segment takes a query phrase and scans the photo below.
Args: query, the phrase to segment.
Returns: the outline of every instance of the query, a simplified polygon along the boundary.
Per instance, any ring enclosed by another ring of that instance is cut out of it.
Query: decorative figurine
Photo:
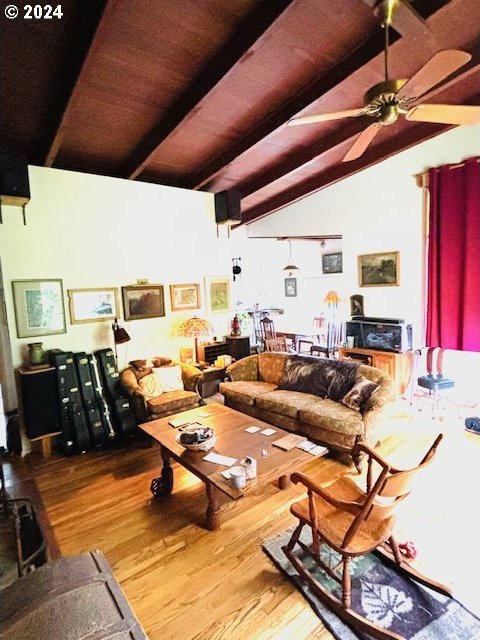
[[[239,319],[237,315],[235,314],[231,324],[231,335],[233,336],[237,336],[241,335],[241,331]]]

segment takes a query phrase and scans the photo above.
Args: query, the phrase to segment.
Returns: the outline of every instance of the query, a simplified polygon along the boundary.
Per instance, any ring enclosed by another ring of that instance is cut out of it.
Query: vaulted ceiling
[[[304,126],[286,127],[289,118],[362,107],[364,92],[384,79],[384,29],[374,12],[375,0],[62,0],[62,18],[7,20],[2,14],[0,143],[24,155],[29,163],[214,192],[232,189],[241,192],[243,222],[252,221],[450,128],[450,126],[399,119],[392,126],[383,127],[362,156],[350,162],[341,161],[358,136],[372,121],[367,115]],[[473,59],[425,94],[421,102],[480,105],[480,0],[413,0],[411,4],[423,21],[401,6],[392,25],[389,58],[390,78],[409,78],[439,50],[458,49],[471,53]]]

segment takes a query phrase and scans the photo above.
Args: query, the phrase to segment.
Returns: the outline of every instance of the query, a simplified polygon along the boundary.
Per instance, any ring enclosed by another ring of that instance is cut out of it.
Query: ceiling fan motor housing
[[[399,112],[398,108],[401,102],[396,96],[397,93],[407,81],[407,79],[402,79],[398,80],[386,80],[376,85],[367,91],[364,97],[365,104],[369,111],[368,115],[378,117],[380,124],[386,125],[393,124],[398,118]]]

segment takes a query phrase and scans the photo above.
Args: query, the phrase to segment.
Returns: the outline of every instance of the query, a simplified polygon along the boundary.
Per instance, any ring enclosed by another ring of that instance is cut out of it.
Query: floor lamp
[[[117,366],[118,370],[118,360],[117,345],[122,344],[127,342],[131,339],[129,335],[125,329],[119,325],[117,317],[112,324],[112,328],[114,340],[115,359]]]
[[[199,363],[198,348],[198,339],[207,337],[213,335],[213,325],[207,320],[195,316],[182,322],[178,328],[177,333],[180,336],[194,338],[195,344],[195,349],[194,353],[195,357],[195,363]]]

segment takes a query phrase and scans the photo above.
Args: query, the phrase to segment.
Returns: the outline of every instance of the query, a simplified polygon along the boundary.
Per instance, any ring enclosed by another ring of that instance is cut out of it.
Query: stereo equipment
[[[347,337],[353,337],[355,347],[401,353],[412,349],[412,324],[406,324],[403,319],[370,317],[353,317],[351,321],[346,323],[346,333]]]
[[[238,224],[242,221],[241,214],[241,196],[239,192],[233,191],[223,191],[215,194],[215,218],[217,224],[222,224],[233,225]]]

